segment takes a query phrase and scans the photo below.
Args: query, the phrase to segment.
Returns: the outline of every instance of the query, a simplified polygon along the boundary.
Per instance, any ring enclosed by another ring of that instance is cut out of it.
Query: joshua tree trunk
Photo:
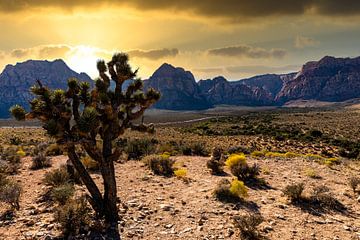
[[[91,198],[89,199],[92,206],[96,211],[98,215],[102,216],[104,213],[104,208],[103,199],[100,191],[88,172],[81,162],[75,150],[75,148],[72,144],[72,146],[68,147],[68,156],[77,172],[78,172],[82,182],[83,182],[89,192],[91,196]]]
[[[118,228],[118,224],[119,216],[118,218],[117,199],[117,190],[115,174],[114,163],[111,157],[112,155],[112,148],[111,133],[106,132],[103,142],[103,160],[100,165],[102,175],[104,182],[104,193],[103,202],[104,206],[105,222],[108,228],[107,232],[110,238],[115,240],[120,239]]]

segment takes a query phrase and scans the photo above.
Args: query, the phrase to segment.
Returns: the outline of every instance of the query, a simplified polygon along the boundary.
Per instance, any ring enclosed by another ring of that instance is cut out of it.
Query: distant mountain
[[[336,58],[327,56],[318,61],[307,62],[302,68],[300,72],[295,75],[292,79],[284,83],[283,87],[274,100],[281,104],[286,103],[287,101],[300,99],[307,100],[314,100],[336,102],[348,100],[354,98],[360,98],[360,57],[354,58]]]
[[[87,74],[83,73],[79,74],[69,68],[63,60],[48,61],[31,60],[14,65],[7,65],[0,75],[0,118],[4,118],[9,117],[9,108],[15,104],[20,104],[28,108],[28,101],[32,99],[33,96],[28,89],[35,84],[36,80],[40,80],[43,84],[51,89],[67,89],[67,79],[71,77],[75,77],[82,81],[86,81],[93,84],[92,79]]]
[[[151,87],[161,92],[161,97],[159,101],[153,106],[158,109],[181,110],[198,110],[207,109],[213,106],[208,102],[202,94],[198,86],[192,73],[181,68],[176,68],[169,64],[165,63],[159,67],[149,79],[144,81],[144,88],[146,89]]]
[[[269,74],[261,75],[237,81],[231,82],[231,83],[235,85],[239,84],[243,84],[248,86],[261,88],[270,93],[273,98],[279,93],[282,88],[284,84],[288,79],[292,79],[297,73],[290,73],[288,74]]]
[[[200,80],[198,84],[202,93],[206,98],[207,101],[213,105],[218,105],[222,104],[231,105],[246,105],[250,106],[273,105],[273,100],[271,94],[267,91],[262,88],[255,86],[250,86],[243,84],[234,84],[228,81],[223,77],[217,77],[211,80]]]
[[[179,110],[201,110],[210,108],[216,105],[243,105],[248,106],[283,105],[290,101],[304,100],[336,102],[349,100],[355,98],[360,98],[360,57],[354,58],[336,58],[327,56],[318,61],[307,62],[298,73],[280,74],[266,74],[236,81],[229,81],[220,76],[213,79],[201,80],[197,83],[192,73],[181,68],[165,63],[158,68],[149,79],[144,80],[144,89],[154,88],[161,92],[161,99],[153,106],[158,109]],[[28,89],[39,79],[48,87],[53,89],[57,88],[66,89],[68,78],[73,77],[94,84],[90,77],[84,73],[79,74],[70,69],[63,60],[47,61],[38,61],[30,60],[16,65],[8,65],[0,75],[0,118],[9,117],[8,108],[17,103],[27,106],[32,96]],[[129,79],[124,85],[124,90],[133,81]]]

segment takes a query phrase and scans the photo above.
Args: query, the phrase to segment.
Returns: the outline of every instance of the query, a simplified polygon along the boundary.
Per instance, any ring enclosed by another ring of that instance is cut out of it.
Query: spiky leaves
[[[95,108],[91,107],[86,107],[88,108],[85,108],[82,114],[77,122],[78,129],[83,133],[87,133],[98,127],[99,125],[98,113]]]

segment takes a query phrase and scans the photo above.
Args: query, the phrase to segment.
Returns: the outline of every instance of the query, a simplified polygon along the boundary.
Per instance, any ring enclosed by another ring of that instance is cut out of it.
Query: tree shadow
[[[255,178],[253,179],[252,179],[244,181],[245,185],[250,188],[254,190],[269,190],[274,189],[262,178]]]
[[[293,205],[299,208],[303,211],[315,216],[321,216],[328,213],[334,212],[339,213],[345,215],[349,215],[351,214],[348,210],[346,206],[344,205],[339,201],[331,196],[327,196],[327,197],[323,199],[307,198],[301,198],[300,200],[292,202]]]

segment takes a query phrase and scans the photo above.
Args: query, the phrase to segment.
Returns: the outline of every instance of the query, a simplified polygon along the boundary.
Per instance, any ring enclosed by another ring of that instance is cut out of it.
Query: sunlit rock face
[[[291,100],[304,99],[310,99],[324,101],[338,102],[360,97],[360,57],[354,58],[337,58],[326,56],[319,61],[315,61],[306,63],[298,74],[291,80],[285,82],[283,87],[276,97],[275,100],[281,104]]]
[[[20,104],[26,107],[29,106],[28,102],[34,97],[28,89],[35,84],[36,80],[40,80],[44,86],[46,86],[51,89],[67,89],[67,81],[69,77],[74,77],[82,81],[86,81],[93,84],[93,80],[85,73],[77,73],[68,67],[63,60],[47,61],[33,60],[29,60],[25,62],[19,63],[15,65],[7,65],[0,75],[0,118],[6,118],[10,116],[9,109],[13,104]]]

